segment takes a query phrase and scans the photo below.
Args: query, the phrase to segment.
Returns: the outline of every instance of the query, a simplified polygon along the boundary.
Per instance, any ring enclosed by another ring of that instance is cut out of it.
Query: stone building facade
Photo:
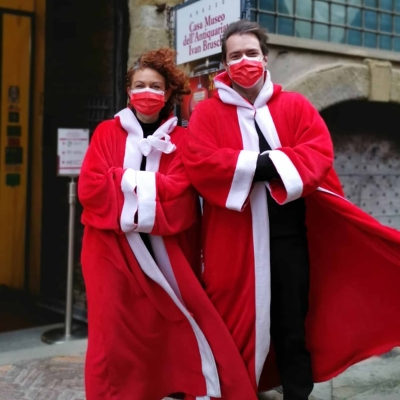
[[[250,5],[250,19],[258,21],[267,28],[272,17],[279,22],[274,24],[276,32],[269,34],[269,45],[268,68],[274,82],[282,85],[285,90],[297,91],[305,95],[321,113],[331,130],[336,154],[335,165],[341,178],[347,197],[385,224],[400,229],[400,137],[396,133],[397,121],[400,115],[400,54],[399,50],[400,19],[397,15],[399,5],[391,0],[379,3],[371,1],[364,3],[357,0],[336,0],[339,14],[352,9],[364,14],[365,25],[373,18],[383,20],[390,15],[392,19],[392,49],[388,50],[384,40],[390,37],[377,29],[376,33],[364,33],[364,35],[375,35],[375,40],[383,49],[334,42],[334,34],[329,41],[316,40],[287,34],[287,28],[280,29],[279,18],[288,25],[290,17],[298,24],[296,17],[296,11],[288,12],[287,8],[290,4],[300,11],[310,4],[322,6],[324,2],[311,0],[298,0],[260,1],[254,0],[246,3]],[[129,0],[131,30],[129,44],[129,64],[133,62],[142,51],[166,45],[173,45],[170,9],[183,1]],[[331,17],[324,24],[330,29],[347,29],[347,43],[353,41],[357,31],[348,29],[349,23],[355,25],[355,16],[352,21],[347,20],[347,28],[337,28],[331,21],[336,17],[331,9]],[[316,18],[306,23],[317,25]],[[348,5],[360,3],[357,9]],[[371,40],[368,36],[364,43],[368,45]],[[362,4],[369,5],[364,11]],[[383,21],[379,28],[384,31]],[[273,3],[277,8],[272,13]],[[386,8],[380,11],[379,4]],[[387,11],[392,6],[392,15]],[[375,4],[375,12],[371,7]]]

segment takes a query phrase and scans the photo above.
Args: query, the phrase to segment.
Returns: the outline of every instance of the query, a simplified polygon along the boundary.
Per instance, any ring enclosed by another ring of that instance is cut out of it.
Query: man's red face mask
[[[228,71],[229,75],[233,81],[243,88],[253,88],[263,75],[264,71],[263,58],[262,56],[252,57],[248,57],[245,55],[240,59],[231,61],[227,64],[229,68]]]

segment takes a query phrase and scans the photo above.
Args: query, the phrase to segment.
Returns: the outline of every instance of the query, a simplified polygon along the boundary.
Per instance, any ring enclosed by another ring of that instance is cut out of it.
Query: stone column
[[[369,99],[370,101],[387,102],[390,100],[391,89],[392,79],[392,66],[390,62],[386,61],[376,60],[370,59],[366,59],[365,64],[369,67],[370,73],[370,86]]]
[[[134,63],[142,52],[165,46],[173,47],[173,42],[171,45],[169,35],[168,12],[169,8],[184,2],[179,0],[169,0],[168,2],[157,0],[129,0],[130,25],[131,29],[128,52],[128,68]]]

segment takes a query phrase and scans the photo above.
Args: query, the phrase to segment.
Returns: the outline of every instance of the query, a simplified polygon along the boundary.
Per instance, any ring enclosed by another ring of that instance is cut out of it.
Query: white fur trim
[[[211,349],[205,337],[197,323],[182,303],[161,271],[159,267],[154,261],[140,237],[136,232],[129,232],[126,235],[131,248],[135,255],[141,268],[146,275],[164,289],[168,294],[176,305],[188,320],[192,328],[198,343],[202,366],[202,370],[206,383],[207,395],[211,397],[221,397],[221,392],[218,373],[214,357]]]
[[[253,151],[242,150],[239,154],[233,179],[226,203],[226,208],[237,211],[242,211],[245,202],[250,192],[258,157],[258,153]]]
[[[253,184],[253,188],[250,197],[250,202],[252,218],[253,245],[254,253],[255,293],[255,306],[256,310],[255,331],[255,377],[258,384],[262,371],[264,363],[269,351],[270,341],[270,256],[269,229],[269,222],[267,196],[265,186],[261,181]],[[254,121],[254,110],[250,110],[239,106],[237,110],[244,151],[249,151],[257,156],[255,160],[254,171],[255,171],[257,159],[259,151],[259,140]]]
[[[125,108],[115,115],[115,116],[120,118],[120,122],[123,129],[127,132],[127,136],[125,149],[124,164],[123,163],[124,168],[131,168],[135,170],[140,170],[140,167],[142,158],[142,154],[139,149],[138,144],[139,140],[143,137],[143,132],[141,127],[138,121],[133,113],[129,108]]]
[[[138,202],[137,197],[135,192],[136,186],[136,171],[128,168],[125,171],[122,177],[121,184],[121,189],[123,193],[124,197],[124,202],[121,214],[120,222],[122,231],[127,232],[136,229],[135,216],[138,206]]]
[[[281,178],[283,184],[286,190],[287,194],[286,200],[281,204],[285,204],[289,202],[297,199],[301,197],[303,189],[303,183],[299,173],[288,156],[283,152],[279,150],[273,150],[269,152],[269,156]],[[269,188],[269,185],[266,186]]]
[[[286,154],[278,150],[274,150],[282,146],[274,123],[268,107],[266,104],[257,110],[256,117],[257,124],[259,125],[260,129],[272,150],[263,153],[269,153],[271,161],[273,162],[282,180],[282,182],[285,187],[288,196],[282,204],[286,203],[301,197],[303,189],[303,182],[295,166]],[[271,191],[269,183],[265,182],[266,187]]]
[[[242,137],[243,149],[248,150],[254,151],[259,153],[259,140],[257,132],[255,128],[255,124],[254,120],[255,114],[255,109],[250,109],[239,107],[237,107],[237,112],[239,125]]]
[[[219,81],[215,81],[215,86],[218,90],[219,98],[220,96],[221,101],[227,104],[231,104],[252,110],[254,110],[254,107],[248,102],[238,93],[233,89],[230,87]]]
[[[136,173],[137,185],[137,189],[136,187],[138,202],[138,221],[137,226],[135,230],[142,232],[148,233],[152,231],[155,222],[156,208],[156,178],[154,172],[143,171],[139,171]]]
[[[266,358],[268,354],[270,345],[270,300],[271,296],[270,287],[270,244],[269,222],[267,198],[265,186],[261,182],[255,183],[250,197],[250,201],[252,212],[252,223],[255,271],[255,304],[256,310],[255,333],[255,364],[256,382],[258,384]]]
[[[144,156],[148,156],[153,149],[168,154],[175,151],[176,147],[171,141],[169,134],[173,131],[177,124],[177,117],[173,117],[160,126],[154,133],[146,138],[141,139],[139,142],[139,148]]]
[[[350,203],[352,203],[349,200],[342,196],[331,191],[327,189],[321,188],[323,187],[318,187],[317,190],[322,192],[327,193],[331,195],[333,195],[342,199]]]
[[[253,110],[267,103],[271,97],[273,93],[273,84],[271,80],[271,75],[269,71],[267,71],[266,78],[264,84],[257,97],[254,103],[254,106],[247,101],[237,92],[231,87],[227,85],[221,81],[217,79],[214,80],[214,83],[217,90],[220,98],[224,103],[229,104],[235,105],[239,107],[247,108]]]
[[[276,128],[269,110],[269,107],[265,104],[258,108],[255,117],[255,119],[264,137],[271,148],[273,150],[277,148],[282,147],[280,141]]]
[[[163,239],[161,236],[149,235],[149,236],[155,259],[160,270],[171,287],[174,292],[180,300],[183,305],[184,303],[177,281],[172,268],[170,260],[167,253]]]
[[[146,138],[144,138],[139,141],[139,148],[144,156],[148,156],[153,149],[153,148],[164,153],[168,154],[176,150],[176,146],[170,142],[170,138],[168,134],[163,138],[156,137],[155,135],[150,135]]]
[[[137,144],[143,135],[141,127],[136,118],[130,109],[126,108],[115,115],[115,117],[119,117],[121,125],[127,133],[125,148],[124,162],[123,166],[126,169],[122,178],[121,185],[121,189],[124,195],[124,203],[120,221],[122,232],[128,232],[137,228],[135,221],[135,217],[138,207],[138,200],[135,192],[137,183],[136,178],[136,172],[140,167],[142,156]]]
[[[129,108],[125,108],[115,115],[119,117],[122,126],[127,132],[124,161],[124,168],[131,168],[136,171],[135,182],[135,186],[137,198],[136,201],[137,224],[131,223],[136,215],[128,216],[128,208],[131,212],[133,209],[134,198],[128,191],[124,192],[124,198],[123,215],[121,215],[121,227],[124,232],[132,230],[149,233],[153,228],[155,222],[156,200],[156,195],[155,172],[158,171],[160,159],[162,152],[170,153],[177,148],[170,140],[169,134],[174,130],[177,124],[177,118],[175,117],[169,119],[154,132],[150,141],[143,139],[143,131],[137,119],[133,113]],[[146,171],[139,171],[142,159],[142,149],[148,150],[147,142],[150,146],[148,157],[146,165]],[[129,204],[125,207],[126,200],[129,200]],[[122,227],[123,223],[124,225],[125,231]]]
[[[265,82],[254,103],[254,106],[257,110],[261,107],[265,106],[265,104],[269,101],[273,94],[273,84],[271,80],[271,75],[269,71],[267,71]]]
[[[171,264],[162,237],[149,235],[155,255],[156,263],[147,249],[139,234],[131,229],[132,225],[136,229],[145,232],[150,231],[154,225],[156,201],[156,192],[155,175],[158,170],[162,151],[150,151],[146,161],[146,171],[139,171],[142,158],[142,154],[138,145],[139,140],[143,138],[143,133],[139,123],[130,109],[125,109],[118,113],[122,126],[128,133],[125,150],[124,165],[125,171],[121,184],[125,199],[121,218],[128,229],[126,236],[132,251],[144,273],[163,288],[186,317],[192,328],[197,341],[208,396],[219,398],[221,394],[218,372],[212,351],[202,331],[183,303],[181,294],[173,272]],[[157,130],[164,134],[169,134],[176,127],[177,118],[171,118]],[[139,210],[137,227],[134,223],[135,208],[135,200]],[[206,395],[203,400],[210,400]]]
[[[182,296],[167,253],[164,242],[161,236],[149,235],[154,254],[155,259],[158,267],[171,288],[184,307],[185,305]],[[210,364],[206,357],[202,357],[202,371],[205,378],[206,378],[207,392],[215,390],[215,385],[213,380],[218,381],[218,378],[213,370],[214,363]],[[198,341],[200,352],[207,354],[210,350],[204,340],[206,340],[204,336],[197,325],[190,322],[194,331],[196,332],[195,335]],[[200,397],[196,397],[196,400],[210,400],[210,396],[202,396]],[[207,377],[212,377],[207,382]]]

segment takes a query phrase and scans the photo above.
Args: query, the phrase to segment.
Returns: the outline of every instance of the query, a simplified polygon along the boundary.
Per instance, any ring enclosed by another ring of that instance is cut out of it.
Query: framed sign
[[[175,47],[177,51],[177,65],[182,64],[213,55],[221,52],[221,38],[230,23],[235,22],[241,18],[242,0],[202,0],[175,7]]]
[[[59,128],[58,131],[58,144],[57,148],[58,160],[58,170],[57,172],[59,176],[78,176],[80,172],[81,166],[89,144],[89,129],[81,129]]]

